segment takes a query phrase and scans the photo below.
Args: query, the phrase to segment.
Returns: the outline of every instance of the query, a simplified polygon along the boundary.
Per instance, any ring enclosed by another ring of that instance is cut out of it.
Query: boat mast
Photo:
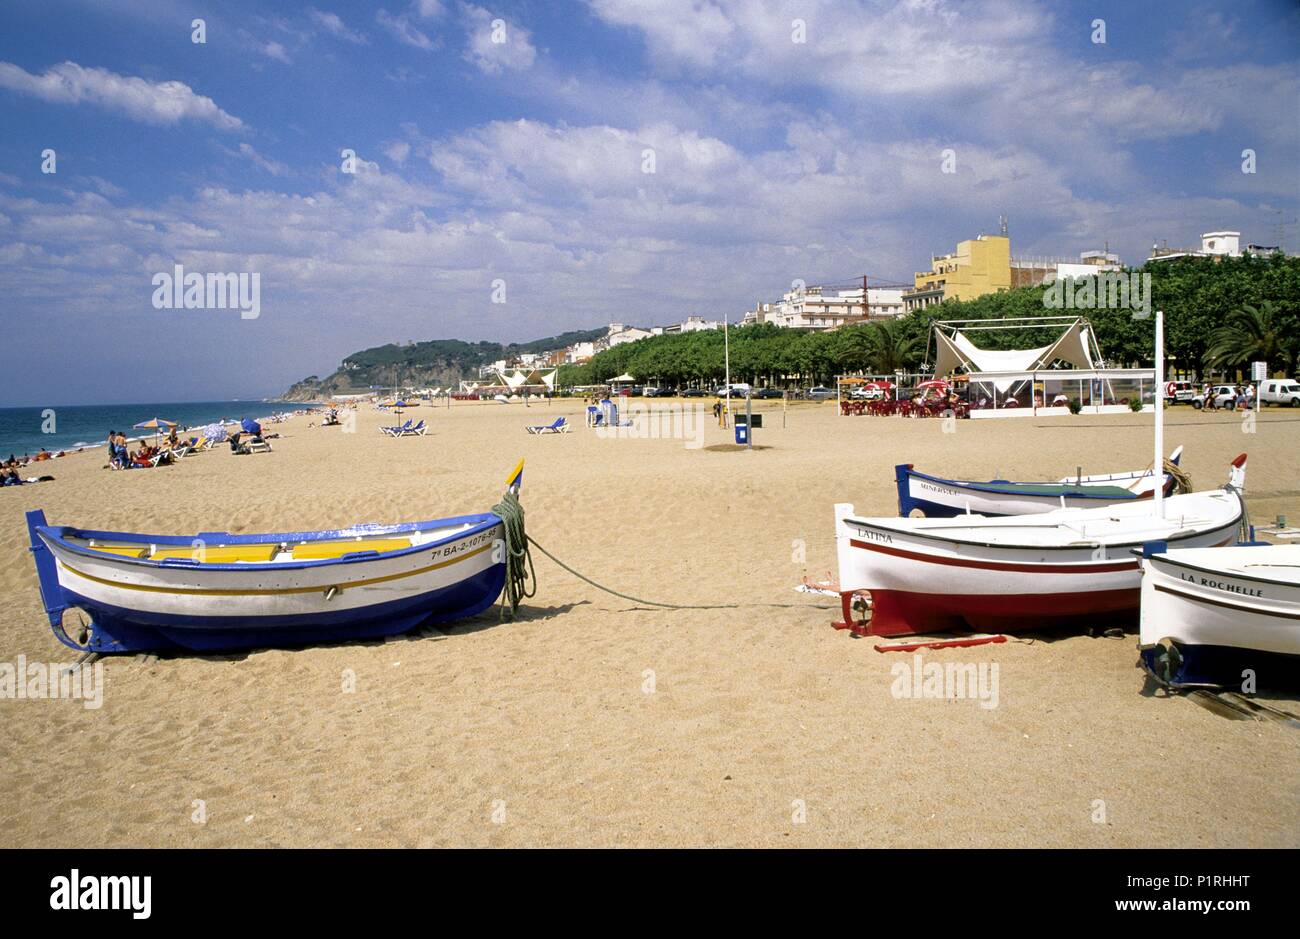
[[[1163,381],[1164,367],[1164,316],[1162,310],[1155,310],[1155,395],[1154,450],[1153,477],[1154,511],[1157,518],[1164,518],[1163,467],[1164,458],[1163,425],[1164,393]]]

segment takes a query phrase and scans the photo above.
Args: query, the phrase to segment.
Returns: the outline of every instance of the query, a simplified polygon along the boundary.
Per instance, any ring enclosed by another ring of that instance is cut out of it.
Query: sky
[[[1194,247],[1204,231],[1240,230],[1243,243],[1300,245],[1300,4],[1278,0],[1233,3],[794,0],[543,0],[483,5],[455,0],[293,3],[48,0],[0,5],[0,406],[272,397],[308,374],[328,375],[348,353],[387,342],[444,338],[515,342],[617,322],[662,326],[694,314],[736,320],[758,300],[776,300],[795,281],[841,283],[863,274],[899,282],[1008,216],[1013,254],[1070,257],[1105,246],[1139,265],[1155,242]],[[258,308],[167,307],[158,277],[183,273],[257,276]]]

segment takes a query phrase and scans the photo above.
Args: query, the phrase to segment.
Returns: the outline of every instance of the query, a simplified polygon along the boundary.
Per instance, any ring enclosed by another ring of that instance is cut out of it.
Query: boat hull
[[[948,479],[918,472],[909,463],[895,466],[900,517],[910,517],[916,510],[928,518],[954,517],[965,513],[993,517],[1044,513],[1064,508],[1090,509],[1111,504],[1152,499],[1151,471],[1084,478],[1077,486],[1065,482],[1032,484],[1003,481],[980,482]],[[1173,476],[1165,474],[1165,494],[1171,493],[1174,486]],[[1131,491],[1115,492],[1129,487],[1133,487]]]
[[[1172,684],[1239,685],[1250,676],[1262,687],[1293,686],[1300,671],[1300,585],[1229,569],[1207,569],[1199,564],[1180,563],[1178,552],[1151,554],[1142,559],[1141,611],[1138,641],[1145,661],[1159,675],[1156,656],[1167,655],[1160,647],[1167,642],[1177,646],[1177,663],[1168,677]],[[1264,553],[1274,549],[1267,547],[1236,549]]]
[[[850,506],[836,506],[839,579],[844,617],[841,626],[872,635],[891,636],[965,629],[1006,632],[1065,627],[1135,625],[1140,605],[1141,567],[1132,550],[1148,538],[1081,538],[1068,544],[983,543],[969,538],[962,540],[924,519],[856,519]],[[1207,547],[1233,543],[1241,518],[1240,497],[1226,492],[1215,517],[1195,528],[1179,530],[1172,523],[1162,533],[1172,547]],[[853,607],[858,595],[869,595],[872,613],[868,624],[855,619]],[[1086,522],[1090,512],[1065,516]],[[979,531],[981,520],[973,517],[969,527]]]
[[[63,536],[70,530],[32,524],[32,540],[46,608],[57,637],[75,648],[104,652],[181,649],[199,651],[297,645],[396,635],[421,625],[445,622],[477,614],[490,607],[500,594],[506,577],[500,518],[490,514],[448,521],[464,523],[449,537],[404,551],[325,562],[294,564],[162,564],[126,560],[72,547]],[[90,617],[83,641],[71,641],[62,628],[64,611],[77,607]]]

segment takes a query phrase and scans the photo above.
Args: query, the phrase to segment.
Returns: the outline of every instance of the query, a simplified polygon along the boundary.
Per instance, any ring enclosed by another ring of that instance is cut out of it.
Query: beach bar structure
[[[1041,370],[972,372],[968,374],[968,399],[971,418],[1020,417],[1070,415],[1070,401],[1078,402],[1080,414],[1131,413],[1133,401],[1141,402],[1143,410],[1152,410],[1155,404],[1157,383],[1154,369],[1043,369]]]
[[[1105,369],[1090,321],[1079,315],[937,321],[932,329],[931,348],[936,376],[950,376],[963,371],[968,381],[967,398],[972,418],[1070,414],[1073,401],[1082,413],[1130,413],[1134,401],[1152,407],[1157,397],[1154,369]],[[1049,340],[1045,344],[1018,348],[989,348],[975,344],[972,335],[996,336],[994,343],[1000,346],[1012,345],[1015,335]]]

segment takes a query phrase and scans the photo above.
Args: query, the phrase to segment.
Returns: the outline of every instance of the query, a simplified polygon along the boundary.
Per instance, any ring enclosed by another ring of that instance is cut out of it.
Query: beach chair
[[[267,441],[261,438],[254,438],[248,440],[245,445],[249,453],[266,453],[273,452],[272,445]]]
[[[390,436],[396,437],[411,429],[414,422],[408,419],[403,425],[380,426],[381,432]]]
[[[561,416],[555,419],[550,425],[526,425],[525,429],[528,433],[536,435],[541,435],[549,433],[554,433],[558,434],[568,432],[570,428],[565,417]]]
[[[427,432],[425,421],[421,420],[412,427],[409,421],[395,436],[401,437],[408,436],[424,436]]]

